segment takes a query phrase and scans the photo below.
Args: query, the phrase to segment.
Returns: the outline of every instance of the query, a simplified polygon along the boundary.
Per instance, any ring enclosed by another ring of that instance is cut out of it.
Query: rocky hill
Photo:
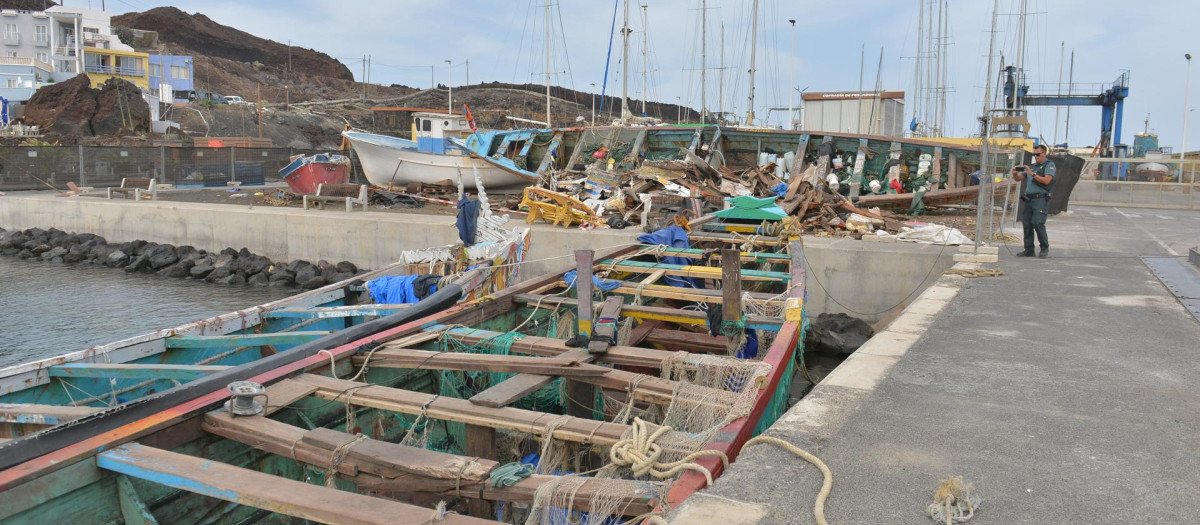
[[[29,11],[41,11],[59,4],[50,0],[0,0],[0,9],[28,10]]]
[[[314,50],[291,46],[258,37],[237,29],[219,24],[202,14],[189,14],[174,7],[159,7],[143,12],[134,12],[112,17],[113,28],[126,28],[156,31],[160,40],[189,51],[193,54],[248,63],[258,62],[265,67],[279,71],[287,71],[290,56],[292,71],[301,74],[353,81],[355,77],[345,65],[326,54]]]

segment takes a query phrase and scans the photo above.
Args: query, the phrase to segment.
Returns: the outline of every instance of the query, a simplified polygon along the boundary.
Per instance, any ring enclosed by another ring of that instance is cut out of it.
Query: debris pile
[[[26,124],[39,126],[48,139],[56,139],[62,145],[77,144],[81,139],[99,136],[113,136],[143,134],[149,131],[150,113],[148,104],[141,98],[141,89],[129,82],[115,77],[110,78],[98,89],[92,89],[87,75],[78,75],[68,80],[43,87],[35,92],[28,102],[23,117]]]

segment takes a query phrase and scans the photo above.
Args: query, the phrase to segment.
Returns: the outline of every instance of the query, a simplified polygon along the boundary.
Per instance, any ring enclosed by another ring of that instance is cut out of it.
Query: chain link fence
[[[250,185],[282,180],[278,170],[286,166],[294,155],[310,155],[318,153],[349,153],[335,151],[286,148],[242,148],[238,147],[216,148],[170,147],[14,146],[0,148],[0,191],[67,189],[67,182],[99,188],[120,186],[122,178],[155,178],[159,184],[172,184],[180,188],[225,187],[227,182],[235,181]],[[351,181],[365,183],[357,156],[350,155],[352,163]]]
[[[1102,159],[1086,158],[1081,179],[1071,192],[1071,204],[1200,210],[1200,159]]]

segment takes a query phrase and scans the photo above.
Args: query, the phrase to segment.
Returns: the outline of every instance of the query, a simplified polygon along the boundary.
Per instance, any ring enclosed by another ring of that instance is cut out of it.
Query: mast
[[[978,253],[979,246],[986,235],[981,227],[984,222],[985,208],[990,212],[992,196],[991,191],[991,183],[994,176],[990,160],[990,108],[993,74],[995,40],[999,0],[994,0],[988,57],[988,64],[985,76],[986,81],[981,120],[981,156],[979,194],[977,201],[977,207],[975,244],[975,252]]]
[[[752,14],[751,56],[751,66],[749,70],[750,85],[749,88],[749,105],[746,126],[752,125],[755,117],[754,112],[755,73],[757,34],[757,24],[758,0],[754,0]]]
[[[1060,45],[1060,69],[1058,79],[1058,85],[1057,92],[1061,95],[1063,72],[1065,53],[1065,41],[1062,41]],[[1056,105],[1055,112],[1055,122],[1053,136],[1053,141],[1052,145],[1057,144],[1060,110],[1060,106]]]
[[[926,12],[928,17],[925,36],[926,38],[926,60],[924,61],[925,69],[925,89],[924,120],[927,124],[931,123],[931,112],[933,104],[933,91],[934,85],[933,73],[934,67],[930,64],[935,55],[933,43],[935,33],[933,0],[929,0],[929,5]]]
[[[789,119],[787,129],[795,129],[795,118],[793,112],[794,105],[793,101],[795,88],[794,76],[795,70],[795,50],[796,44],[795,19],[788,19],[792,29],[792,45],[791,54],[789,58],[790,71],[788,91],[789,95],[788,118]]]
[[[545,80],[546,94],[546,119],[547,127],[553,127],[551,119],[551,93],[550,89],[551,75],[551,43],[550,34],[551,30],[550,15],[550,11],[551,5],[549,0],[546,0],[545,9],[545,36],[546,58]]]
[[[1025,72],[1024,68],[1026,49],[1026,24],[1027,0],[1021,0],[1021,9],[1019,17],[1019,27],[1017,57],[1017,81],[1014,87],[1013,100],[1014,110],[1022,105],[1020,101],[1021,90],[1021,86],[1025,85]],[[1025,130],[1027,134],[1028,129]]]
[[[859,94],[857,101],[857,111],[856,126],[855,133],[861,133],[861,123],[862,121],[861,116],[863,103],[862,98],[864,87],[865,53],[865,42],[860,45],[860,72],[858,92]]]
[[[919,4],[919,8],[917,42],[917,50],[914,71],[914,85],[912,99],[912,120],[915,121],[921,116],[921,82],[923,46],[924,42],[924,12],[925,0],[918,0]],[[859,91],[862,92],[862,62],[860,62],[860,86]],[[915,129],[911,132],[915,137],[918,133]],[[865,54],[862,59],[865,60]]]
[[[941,107],[940,112],[939,129],[942,133],[942,137],[946,135],[945,126],[946,117],[947,113],[946,109],[947,103],[947,88],[946,84],[948,77],[948,56],[949,21],[948,2],[944,1],[945,18],[944,23],[941,62],[941,90],[940,103]]]
[[[641,5],[642,11],[643,42],[642,49],[643,60],[642,83],[642,114],[646,116],[646,102],[648,98],[647,87],[648,57],[648,27],[647,23],[648,19],[647,12],[648,4]]]
[[[707,67],[706,56],[706,0],[701,0],[701,57],[701,104],[700,121],[701,125],[705,124],[706,104],[706,71]]]
[[[724,76],[725,65],[724,28],[723,23],[721,24],[720,41],[720,57],[719,80],[719,90],[718,103],[719,107],[718,116],[718,120],[724,117],[724,111],[723,98]]]
[[[1073,76],[1074,56],[1074,52],[1073,50],[1070,59],[1068,86],[1068,95],[1073,95]],[[1067,107],[1064,131],[1064,142],[1069,143],[1069,128],[1071,112],[1071,106]]]
[[[936,49],[934,65],[934,76],[935,80],[934,84],[933,99],[934,104],[933,109],[933,119],[935,136],[941,134],[941,128],[940,124],[941,118],[941,104],[940,102],[942,94],[941,88],[943,80],[942,75],[941,66],[943,58],[942,54],[943,30],[943,6],[939,2],[938,9],[938,23],[936,37]]]
[[[627,80],[628,76],[628,39],[630,31],[628,24],[629,22],[629,1],[624,0],[624,14],[622,34],[623,34],[623,58],[622,63],[623,67],[622,78],[622,100],[621,121],[627,121],[632,115],[628,108],[628,84]]]

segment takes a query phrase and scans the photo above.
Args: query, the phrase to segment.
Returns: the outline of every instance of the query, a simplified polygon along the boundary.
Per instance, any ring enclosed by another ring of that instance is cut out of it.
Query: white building
[[[803,103],[803,129],[810,131],[821,131],[841,133],[864,134],[899,137],[903,136],[905,127],[904,116],[904,91],[862,91],[840,92],[804,93],[802,97]]]

